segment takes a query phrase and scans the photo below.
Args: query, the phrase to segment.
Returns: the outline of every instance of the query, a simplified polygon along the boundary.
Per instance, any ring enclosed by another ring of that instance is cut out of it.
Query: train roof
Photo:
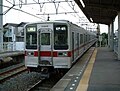
[[[32,24],[41,23],[39,24],[46,23],[68,23],[70,21],[66,20],[52,20],[54,21],[50,20],[52,21],[41,21],[35,22],[27,23],[28,26],[28,24]]]

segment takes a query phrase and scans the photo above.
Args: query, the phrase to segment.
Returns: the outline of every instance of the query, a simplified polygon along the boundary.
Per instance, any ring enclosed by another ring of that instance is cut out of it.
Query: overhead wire
[[[7,0],[6,0],[7,2],[13,5],[13,3]]]
[[[76,12],[75,9],[74,10],[68,2],[67,2],[70,7],[71,7],[74,12]],[[77,15],[78,17],[83,20],[78,14]]]
[[[17,6],[15,4],[15,0],[13,0],[13,3],[8,0],[6,0],[7,2],[13,5],[12,7],[12,9],[10,6],[2,5],[1,6],[8,8],[10,8],[5,12],[5,15],[8,11],[8,10],[13,9],[27,14],[40,19],[44,20],[46,20],[42,18],[30,13],[20,9],[14,8],[13,7],[13,6]],[[22,4],[23,3],[22,0],[19,0],[19,5],[21,3]],[[27,3],[27,0],[25,0],[25,3]]]
[[[78,12],[74,8],[75,4],[72,3],[72,1],[71,1],[71,5],[70,4],[68,1],[66,1],[68,3],[68,5],[76,14],[79,17],[79,19],[82,19],[83,20],[79,15],[79,14],[77,14],[76,12]],[[27,12],[20,9],[17,9],[17,8],[13,8],[14,10],[17,10],[33,16],[37,18],[40,18],[40,17],[38,17],[36,15]],[[19,7],[22,8],[22,3],[23,3],[23,0],[19,0]],[[6,0],[7,2],[16,6],[15,4],[15,0],[13,0],[13,3],[10,2],[9,0]],[[60,5],[57,6],[56,15],[58,11],[58,6],[59,6],[64,9],[64,10],[69,11],[64,8]],[[36,0],[33,0],[36,3],[40,4],[40,1],[38,0],[38,2]],[[55,0],[51,0],[51,1],[48,0],[47,1],[52,2],[55,4]],[[27,0],[25,0],[25,5],[29,4],[27,3]],[[43,5],[42,6],[40,5],[40,9],[43,8]],[[73,15],[73,14],[71,14],[73,16],[77,18],[75,15],[75,14]],[[41,18],[43,21],[44,19]],[[9,5],[8,8],[10,8]],[[42,11],[42,10],[39,10]],[[71,6],[71,5],[73,5]],[[72,6],[73,6],[73,7]],[[33,9],[33,8],[32,8]],[[67,12],[66,12],[67,13]]]
[[[87,22],[88,18],[87,20],[87,17],[85,21],[82,17],[81,18],[77,12],[77,17],[78,15],[79,19],[81,19],[86,22]],[[77,11],[72,7],[71,6],[68,2],[67,2],[69,6],[73,9],[74,13],[75,12]],[[90,23],[89,21],[88,23]],[[72,4],[72,3],[71,2],[71,4]],[[85,17],[84,16],[84,18],[85,18]],[[79,21],[79,23],[80,23],[80,22]]]
[[[24,11],[20,9],[14,8],[11,9],[13,9],[27,14],[40,19],[44,20],[46,20],[40,17],[37,17],[37,16],[28,12]],[[4,5],[0,5],[1,6],[8,8],[11,8],[9,6]]]
[[[58,6],[60,7],[64,10],[67,11],[69,11],[60,5]],[[70,13],[71,15],[75,17],[74,15]],[[50,2],[52,1],[46,0]],[[55,4],[55,0],[53,1]],[[66,14],[67,14],[67,12],[65,13]],[[67,1],[66,0],[66,2],[67,2]],[[75,11],[75,13],[76,13],[76,12]],[[64,13],[63,13],[63,14],[64,14]]]
[[[72,7],[71,6],[68,2],[69,1],[65,1],[67,2],[69,7],[73,9],[72,10],[74,11],[74,13],[78,12]],[[71,2],[75,2],[74,1],[70,1],[72,5],[73,6],[74,6],[76,5]],[[69,11],[63,7],[59,5],[59,7],[63,8],[64,10]],[[78,19],[82,19],[84,22],[84,18],[83,20],[78,14],[76,15],[80,18]],[[76,14],[73,15],[71,12],[70,14],[76,18],[78,18],[74,15]],[[52,2],[48,0],[47,0],[47,1]],[[54,3],[55,1],[56,0],[53,1]]]
[[[39,0],[38,1],[38,2],[34,0],[33,1],[38,4],[39,4],[40,8],[40,12],[42,12],[42,9],[45,3],[40,3]]]

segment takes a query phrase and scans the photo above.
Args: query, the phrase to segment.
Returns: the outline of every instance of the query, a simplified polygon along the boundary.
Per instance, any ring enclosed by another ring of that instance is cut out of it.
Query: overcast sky
[[[23,21],[32,22],[44,20],[47,20],[47,17],[49,16],[45,15],[36,15],[38,14],[42,14],[46,13],[49,14],[53,13],[55,14],[55,13],[68,12],[74,12],[74,10],[77,12],[78,12],[77,14],[75,13],[62,14],[50,15],[50,20],[63,19],[71,21],[74,23],[78,22],[77,23],[81,20],[79,17],[84,17],[84,15],[75,3],[75,2],[71,3],[61,2],[62,3],[57,4],[59,3],[48,3],[42,4],[38,5],[40,4],[26,5],[21,5],[23,6],[19,5],[14,7],[15,8],[20,9],[24,11],[32,14],[37,16],[38,17],[42,18],[40,19],[27,14],[21,12],[16,10],[12,9],[5,15],[4,16],[4,23],[9,22],[18,22],[18,23]],[[10,7],[13,6],[8,2],[6,1],[10,1],[13,3],[14,0],[9,0],[5,1],[7,0],[4,0],[4,5],[6,5]],[[34,2],[35,0],[27,0],[27,3],[36,3]],[[49,0],[40,0],[42,2],[49,2]],[[20,0],[15,0],[16,1],[15,4],[19,4],[19,2],[18,1]],[[8,9],[9,8],[5,8],[4,6],[4,11]],[[75,10],[72,9],[74,4],[75,4],[74,9]],[[59,9],[57,9],[58,12],[56,12],[56,11],[55,7]],[[64,1],[65,0],[58,0],[60,1]],[[21,0],[24,1],[26,0]],[[57,1],[59,1],[57,0],[55,0]],[[36,0],[37,1],[39,0]]]
[[[51,13],[53,14],[54,13],[55,15],[50,15],[50,20],[68,20],[85,28],[87,27],[88,28],[96,28],[97,24],[87,23],[87,26],[85,25],[88,21],[85,16],[80,9],[75,3],[73,0],[72,4],[70,1],[69,3],[63,2],[54,4],[54,3],[37,4],[29,5],[21,5],[19,1],[19,0],[15,0],[15,3],[14,0],[3,0],[3,5],[7,6],[12,7],[12,6],[11,2],[12,3],[18,4],[19,5],[14,7],[15,9],[19,9],[23,11],[27,12],[34,15],[38,17],[39,17],[41,18],[37,18],[30,15],[17,10],[12,9],[3,16],[3,24],[8,23],[15,23],[26,22],[30,22],[43,21],[47,20],[48,15],[39,15],[42,14],[47,13],[51,14]],[[27,1],[27,3],[35,3],[35,1],[46,2],[52,1],[53,0],[20,0],[24,2],[23,3],[25,3],[25,1]],[[108,32],[108,26],[106,25],[100,25],[100,27],[101,33],[106,32]],[[76,11],[77,13],[60,14],[56,14],[55,13],[71,12],[75,12]],[[4,12],[9,9],[5,7],[3,7],[3,10]],[[66,1],[64,0],[54,0],[57,1]],[[115,30],[117,29],[115,25]],[[58,12],[55,11],[57,10]],[[116,22],[115,24],[117,24]],[[57,8],[59,9],[56,9]],[[84,25],[81,25],[82,24]]]

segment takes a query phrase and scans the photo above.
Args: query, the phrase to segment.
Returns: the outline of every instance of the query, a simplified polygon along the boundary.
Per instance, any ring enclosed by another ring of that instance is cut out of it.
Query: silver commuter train
[[[56,21],[48,21],[44,22],[30,23],[25,26],[25,65],[31,70],[37,70],[41,71],[45,68],[46,69],[54,68],[52,69],[69,69],[76,60],[89,48],[96,42],[96,36],[94,33],[87,31],[84,29],[68,21],[64,20],[58,20]]]

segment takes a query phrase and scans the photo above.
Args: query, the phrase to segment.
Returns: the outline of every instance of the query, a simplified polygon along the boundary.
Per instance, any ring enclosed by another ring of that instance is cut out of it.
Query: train
[[[77,60],[79,58],[94,44],[95,44],[97,40],[96,38],[96,34],[92,32],[88,31],[73,23],[66,20],[54,20],[56,21],[51,21],[39,22],[29,23],[25,25],[24,29],[25,49],[25,66],[31,71],[43,72],[43,71],[47,72],[50,69],[70,69],[72,66]]]

